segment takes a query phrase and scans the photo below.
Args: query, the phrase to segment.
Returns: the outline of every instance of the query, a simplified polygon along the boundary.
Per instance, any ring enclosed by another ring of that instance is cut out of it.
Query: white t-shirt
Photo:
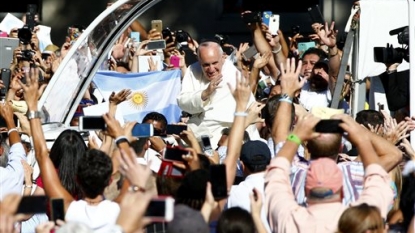
[[[332,98],[330,90],[328,89],[324,91],[319,92],[313,91],[310,90],[310,83],[306,82],[302,88],[300,94],[299,102],[305,109],[309,111],[314,107],[316,106],[321,107],[328,107],[330,103]]]
[[[120,207],[117,203],[107,200],[102,201],[97,205],[89,205],[86,201],[82,200],[77,200],[79,201],[74,201],[70,204],[65,216],[65,221],[70,222],[79,222],[84,224],[91,228],[94,232],[99,233],[105,233],[109,232],[112,227],[116,222],[120,211]]]

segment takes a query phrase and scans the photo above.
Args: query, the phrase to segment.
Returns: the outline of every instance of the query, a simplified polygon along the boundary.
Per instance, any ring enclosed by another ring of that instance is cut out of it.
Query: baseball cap
[[[167,229],[167,233],[191,233],[195,232],[202,233],[209,233],[209,226],[205,221],[200,211],[193,209],[186,205],[179,204],[174,207],[174,218],[168,225]]]
[[[240,159],[244,164],[251,165],[267,165],[270,163],[271,157],[271,153],[269,148],[265,142],[257,140],[251,140],[246,142],[242,145]]]
[[[343,175],[341,171],[338,167],[334,160],[327,158],[320,158],[311,162],[307,172],[306,183],[305,191],[307,196],[321,199],[324,198],[330,197],[341,189],[343,185]]]
[[[327,74],[329,71],[329,60],[327,58],[323,58],[321,59],[316,63],[314,64],[313,69],[316,68],[323,68]]]

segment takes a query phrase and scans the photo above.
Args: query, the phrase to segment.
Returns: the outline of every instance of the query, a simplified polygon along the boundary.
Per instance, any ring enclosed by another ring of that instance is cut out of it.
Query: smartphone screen
[[[51,199],[50,201],[51,205],[51,220],[56,222],[58,219],[63,221],[65,220],[64,205],[64,200],[61,198],[57,199]]]
[[[216,199],[220,199],[227,198],[227,186],[226,169],[226,165],[224,164],[219,164],[217,165],[210,165],[210,180],[212,189],[212,193],[215,198]]]
[[[340,123],[342,123],[342,120],[332,119],[322,119],[324,120],[320,120],[315,127],[315,132],[326,133],[342,133],[345,131],[340,127]]]
[[[312,23],[319,23],[324,25],[325,23],[324,17],[323,16],[318,5],[315,5],[315,6],[308,8],[308,11],[312,21]]]
[[[48,200],[47,196],[23,196],[19,204],[16,214],[27,214],[46,213],[47,211],[47,204]]]
[[[174,161],[185,162],[184,158],[183,160],[183,155],[185,155],[189,153],[189,152],[181,148],[177,147],[167,147],[165,150],[163,158],[165,159],[163,160]]]
[[[152,222],[166,221],[170,221],[173,219],[174,207],[174,199],[171,197],[156,197],[158,198],[153,198],[150,202],[146,210],[145,216],[151,218]]]
[[[137,137],[150,137],[154,135],[154,129],[152,124],[142,123],[144,124],[137,124],[139,123],[135,124],[132,130],[132,136]]]
[[[1,71],[1,80],[3,81],[3,85],[6,87],[0,89],[0,96],[5,96],[9,88],[11,76],[11,70],[7,68],[2,68]]]
[[[180,134],[182,131],[187,130],[187,125],[177,125],[169,124],[168,126],[167,124],[166,130],[166,134],[173,134],[180,135]]]
[[[106,129],[106,125],[105,121],[102,116],[82,116],[80,117],[79,118],[79,129],[82,130],[104,130]]]

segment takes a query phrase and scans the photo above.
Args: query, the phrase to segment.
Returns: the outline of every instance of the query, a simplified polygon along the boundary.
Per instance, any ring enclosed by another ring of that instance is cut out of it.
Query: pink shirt
[[[314,232],[319,233],[332,233],[337,231],[337,226],[339,218],[347,207],[340,202],[316,204],[305,207],[298,205],[295,199],[290,182],[289,176],[290,172],[290,163],[285,157],[277,157],[271,161],[265,176],[265,192],[266,204],[268,208],[270,226],[273,232],[279,232],[300,233],[305,232],[310,233]],[[350,205],[358,205],[362,203],[378,207],[381,211],[382,217],[386,217],[388,206],[393,199],[393,192],[390,186],[390,178],[387,172],[378,164],[371,164],[365,170],[365,178],[363,191],[358,200]]]

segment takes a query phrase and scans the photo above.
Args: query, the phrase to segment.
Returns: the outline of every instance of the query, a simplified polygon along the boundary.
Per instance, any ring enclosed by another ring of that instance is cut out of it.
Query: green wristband
[[[291,133],[291,134],[288,135],[287,140],[288,141],[290,141],[296,143],[297,145],[301,145],[301,139],[297,136],[296,135]]]

